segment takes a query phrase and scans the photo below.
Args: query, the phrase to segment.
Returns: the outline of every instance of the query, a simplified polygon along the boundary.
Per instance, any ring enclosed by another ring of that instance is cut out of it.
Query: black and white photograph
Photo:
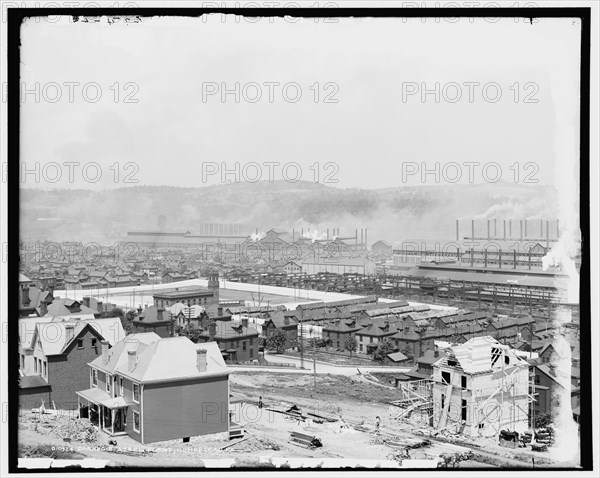
[[[238,2],[2,2],[2,167],[1,171],[2,475],[133,474],[192,476],[199,473],[320,476],[356,471],[375,476],[437,476],[449,472],[522,476],[598,476],[598,352],[598,5],[593,2],[415,2],[392,1]]]

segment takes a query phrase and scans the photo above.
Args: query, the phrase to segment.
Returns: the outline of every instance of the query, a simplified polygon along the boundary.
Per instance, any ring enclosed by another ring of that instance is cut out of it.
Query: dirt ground
[[[230,441],[227,433],[191,438],[188,444],[178,440],[143,445],[126,436],[116,436],[117,446],[110,446],[108,434],[87,432],[88,420],[64,416],[54,419],[45,417],[42,424],[32,414],[23,414],[19,429],[20,456],[51,455],[55,458],[76,459],[82,457],[106,460],[109,466],[200,467],[260,466],[265,468],[289,459],[323,460],[328,463],[336,459],[358,459],[384,468],[396,465],[397,461],[387,461],[391,454],[403,455],[407,446],[415,446],[408,450],[408,459],[431,459],[442,453],[473,450],[476,454],[471,460],[461,463],[460,467],[530,467],[531,451],[503,449],[492,440],[488,442],[463,440],[459,442],[430,436],[426,426],[408,421],[393,420],[399,410],[388,402],[399,398],[397,389],[372,383],[360,376],[318,375],[315,384],[313,375],[260,372],[233,372],[230,378],[232,420],[246,430],[244,438]],[[323,447],[308,449],[289,442],[292,431],[318,437]],[[65,427],[76,426],[82,432],[77,434],[81,441],[64,442]],[[302,421],[277,411],[287,411],[293,405],[297,405],[308,420]],[[536,467],[552,466],[548,453],[536,453]],[[320,420],[307,414],[312,413],[337,421]],[[381,418],[380,432],[376,432],[376,416]],[[257,406],[262,395],[263,409]]]

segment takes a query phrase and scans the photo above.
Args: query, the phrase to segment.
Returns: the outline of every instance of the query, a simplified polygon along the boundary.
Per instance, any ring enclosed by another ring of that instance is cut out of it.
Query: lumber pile
[[[323,446],[321,440],[315,436],[308,435],[297,431],[291,431],[290,434],[290,442],[298,446],[312,449],[317,448]]]

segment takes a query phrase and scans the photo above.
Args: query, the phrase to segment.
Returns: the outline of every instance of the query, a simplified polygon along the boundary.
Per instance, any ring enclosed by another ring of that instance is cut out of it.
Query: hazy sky
[[[207,18],[143,18],[141,23],[74,23],[66,17],[57,22],[27,20],[22,29],[22,86],[33,92],[22,97],[21,164],[36,172],[21,178],[23,187],[72,187],[107,188],[146,184],[192,187],[232,180],[303,178],[323,182],[328,173],[331,186],[372,188],[469,182],[469,162],[481,163],[471,167],[473,182],[498,179],[522,183],[527,179],[547,184],[556,182],[558,161],[577,161],[579,100],[579,21],[572,19],[540,19],[534,24],[515,19],[460,21],[405,19],[340,19],[335,23],[262,19],[255,23],[218,15]],[[223,164],[233,172],[239,162],[239,174],[210,174]],[[439,173],[421,177],[422,162],[432,171],[439,162]],[[237,82],[240,95],[220,96],[224,87],[235,92]],[[423,86],[433,92],[422,98]]]

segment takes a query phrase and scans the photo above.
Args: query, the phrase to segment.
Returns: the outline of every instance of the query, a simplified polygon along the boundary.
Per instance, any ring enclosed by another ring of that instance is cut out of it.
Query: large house
[[[127,435],[143,444],[160,441],[189,438],[195,436],[229,431],[229,372],[216,343],[195,344],[186,337],[161,338],[156,333],[131,334],[109,350],[108,343],[102,343],[102,355],[89,363],[87,388],[78,390],[80,417],[88,418],[102,430],[111,435]]]
[[[285,335],[286,339],[286,348],[296,347],[298,344],[298,321],[295,315],[288,312],[277,310],[278,311],[268,312],[263,316],[264,320],[262,327],[263,336],[267,339],[273,335],[278,330],[282,331]]]
[[[241,363],[256,360],[258,359],[259,343],[259,334],[256,328],[248,325],[248,319],[243,319],[240,321],[225,321],[211,322],[206,330],[204,330],[200,336],[200,340],[206,342],[216,341],[225,360],[230,363]]]
[[[173,336],[174,332],[174,320],[170,312],[166,311],[162,306],[150,306],[140,311],[137,317],[132,321],[133,331],[135,333],[153,332],[164,338]]]
[[[155,306],[169,307],[178,303],[190,306],[195,305],[208,306],[219,303],[219,280],[218,273],[211,273],[208,280],[208,287],[194,286],[179,287],[172,290],[157,292],[153,293],[154,303]]]
[[[66,409],[74,408],[77,401],[76,391],[87,385],[88,380],[87,363],[96,358],[100,352],[100,341],[105,340],[110,344],[114,344],[123,339],[125,334],[119,318],[94,319],[92,315],[89,319],[74,319],[70,316],[60,317],[43,316],[19,319],[19,392],[21,408],[25,409],[40,405],[42,398],[48,408],[54,401],[57,408]]]

